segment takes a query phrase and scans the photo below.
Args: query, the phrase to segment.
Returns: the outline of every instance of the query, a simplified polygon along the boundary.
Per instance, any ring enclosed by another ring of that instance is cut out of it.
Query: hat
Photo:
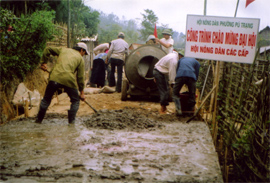
[[[84,42],[78,42],[76,45],[76,46],[81,48],[85,50],[86,51],[86,55],[90,55],[88,51],[87,46]]]
[[[120,36],[124,36],[126,35],[122,32],[119,32],[118,34],[118,38]]]
[[[162,34],[166,34],[171,36],[171,31],[169,29],[165,29],[162,33]]]
[[[153,35],[149,35],[147,39],[147,41],[152,40],[150,39],[155,39],[155,36]]]
[[[181,50],[177,53],[183,56],[184,58],[185,51],[183,50]]]

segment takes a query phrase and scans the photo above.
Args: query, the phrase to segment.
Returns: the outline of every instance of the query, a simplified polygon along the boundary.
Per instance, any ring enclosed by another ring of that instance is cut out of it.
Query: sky
[[[95,10],[104,12],[106,14],[112,13],[118,16],[120,20],[124,19],[128,20],[132,19],[136,19],[140,23],[142,19],[142,14],[146,14],[144,10],[149,9],[153,11],[158,18],[157,27],[166,24],[175,31],[186,33],[186,18],[188,14],[197,15],[204,15],[204,0],[84,0],[86,5],[90,7]],[[236,17],[241,18],[256,18],[260,19],[260,24],[259,31],[270,25],[270,0],[256,0],[250,4],[245,8],[246,0],[239,0],[239,4]],[[237,3],[237,0],[206,0],[207,4],[206,9],[206,15],[211,16],[234,17],[235,12]]]

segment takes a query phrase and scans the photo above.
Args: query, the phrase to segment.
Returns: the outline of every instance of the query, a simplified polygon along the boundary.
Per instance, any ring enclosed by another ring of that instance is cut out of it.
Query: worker
[[[119,38],[112,41],[111,40],[111,45],[109,50],[108,52],[108,56],[109,62],[111,66],[111,71],[109,81],[109,87],[116,86],[116,90],[115,91],[119,93],[121,92],[122,81],[122,77],[123,67],[125,60],[126,59],[129,52],[129,48],[128,43],[124,40],[125,36],[123,32],[119,32],[118,37]],[[117,83],[115,80],[115,67],[117,67]]]
[[[146,44],[149,45],[157,45],[157,43],[154,35],[149,35],[146,41]]]
[[[108,49],[109,51],[109,44],[111,43],[103,43],[97,46],[93,49],[94,54],[97,55],[100,53],[105,53]]]
[[[56,63],[51,72],[49,78],[49,82],[46,89],[45,94],[40,104],[40,108],[37,116],[36,123],[42,123],[43,119],[50,104],[53,96],[56,91],[60,88],[64,88],[64,90],[68,95],[70,99],[71,103],[70,110],[68,110],[68,120],[69,124],[74,124],[77,111],[79,110],[80,100],[85,101],[84,90],[84,60],[82,56],[90,54],[87,50],[87,45],[82,42],[78,42],[75,47],[71,48],[67,48],[47,47],[44,49],[43,54],[41,60],[41,69],[47,72],[47,62],[49,59],[50,55],[58,56]],[[77,85],[80,92],[80,96],[78,92]]]
[[[90,82],[97,85],[97,88],[104,87],[105,83],[105,71],[106,67],[105,66],[105,62],[107,58],[107,53],[100,53],[94,58],[93,63],[93,68],[91,73]]]
[[[155,38],[157,43],[160,43],[161,45],[162,50],[163,50],[168,54],[173,52],[173,49],[174,41],[171,37],[171,33],[169,29],[165,29],[162,33],[163,34],[163,38],[161,39]]]
[[[97,55],[102,54],[102,59],[106,59],[104,60],[106,61],[107,54],[111,45],[111,42],[107,43],[105,43],[101,44],[94,48],[94,50],[93,50],[95,55],[94,59],[98,58],[99,56]],[[110,76],[111,68],[108,62],[105,62],[105,76],[106,74],[105,79],[106,77],[105,82],[104,84],[109,84],[109,78]],[[95,86],[93,85],[98,83],[92,83],[93,79],[91,79],[92,75],[92,71],[94,66],[94,64],[93,62],[93,66],[91,68],[91,74],[89,74],[89,79],[86,85],[86,87],[94,86],[93,87]],[[106,53],[106,57],[103,56],[105,55],[101,53]],[[103,87],[102,85],[98,85]],[[92,61],[94,62],[94,60]],[[95,78],[94,80],[96,80]]]
[[[183,85],[186,84],[188,88],[189,92],[189,96],[187,104],[187,108],[192,110],[194,107],[196,103],[195,99],[196,85],[196,81],[198,80],[200,64],[195,58],[184,57],[184,52],[180,50],[179,54],[181,58],[178,62],[177,67],[176,73],[175,84],[173,88],[173,99],[175,104],[176,110],[176,115],[182,116],[182,113],[180,99],[180,91]]]
[[[156,84],[159,92],[160,98],[160,103],[161,107],[160,114],[165,114],[166,110],[168,109],[165,107],[169,105],[170,85],[173,85],[175,81],[177,61],[179,60],[180,56],[177,52],[173,52],[168,54],[163,57],[155,64],[153,72],[154,77],[154,81]],[[168,81],[169,79],[169,83]]]
[[[106,61],[108,58],[108,56],[105,60],[105,65],[106,76],[105,85],[109,85],[110,74],[111,72],[111,67],[109,63],[107,62]],[[105,51],[106,54],[108,54],[109,49],[111,45],[111,42],[109,42],[109,48],[106,50]]]

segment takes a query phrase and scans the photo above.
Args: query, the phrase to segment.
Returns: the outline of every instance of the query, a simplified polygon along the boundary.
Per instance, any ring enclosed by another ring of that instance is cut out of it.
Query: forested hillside
[[[60,24],[69,24],[70,36],[68,43],[70,48],[83,37],[91,37],[98,34],[98,39],[99,43],[108,42],[117,38],[117,34],[121,31],[125,33],[125,39],[129,44],[136,43],[144,44],[148,36],[154,33],[154,28],[159,19],[152,10],[147,9],[141,13],[142,19],[130,20],[121,19],[113,14],[107,14],[103,12],[99,12],[85,5],[83,0],[74,0],[68,1],[64,0],[56,1],[45,1],[38,0],[34,1],[1,1],[1,20],[0,24],[1,28],[1,48],[1,72],[3,76],[1,82],[3,85],[8,84],[12,78],[18,77],[18,79],[23,80],[25,75],[30,71],[33,71],[39,63],[40,57],[47,42],[54,39],[53,35],[62,33],[55,30],[55,25]],[[162,26],[157,27],[158,37],[162,39],[162,33],[164,29],[170,29],[173,34],[172,36],[175,42],[174,49],[184,48],[185,35],[182,33],[175,32],[166,25],[161,24]]]
[[[100,22],[98,26],[99,42],[101,43],[110,41],[117,38],[117,33],[121,31],[125,33],[125,39],[129,44],[136,43],[144,44],[148,36],[154,33],[154,29],[155,25],[158,21],[158,18],[152,10],[147,9],[140,14],[142,15],[141,19],[136,19],[126,20],[123,16],[121,20],[117,15],[111,14],[107,14],[103,12],[100,12],[99,19]],[[176,49],[184,48],[185,42],[185,36],[182,32],[180,33],[173,30],[165,24],[162,24],[162,26],[157,26],[158,37],[162,39],[162,33],[164,29],[170,29],[173,34],[172,36],[175,42],[174,47]]]

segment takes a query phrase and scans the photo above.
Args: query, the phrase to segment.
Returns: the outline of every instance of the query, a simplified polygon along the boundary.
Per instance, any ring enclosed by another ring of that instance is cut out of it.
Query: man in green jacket
[[[77,111],[79,110],[80,98],[83,102],[85,100],[84,91],[84,60],[82,56],[89,55],[86,44],[80,41],[75,47],[71,48],[64,48],[48,47],[44,49],[43,54],[41,60],[41,69],[47,72],[47,64],[46,64],[49,59],[50,55],[58,56],[57,61],[50,74],[49,78],[49,82],[46,89],[45,94],[41,102],[39,112],[37,116],[36,123],[41,123],[51,102],[53,96],[56,91],[60,88],[64,88],[64,90],[68,95],[70,99],[71,103],[70,110],[68,110],[68,121],[70,124],[74,124]],[[78,92],[78,88],[80,92],[80,96]]]

